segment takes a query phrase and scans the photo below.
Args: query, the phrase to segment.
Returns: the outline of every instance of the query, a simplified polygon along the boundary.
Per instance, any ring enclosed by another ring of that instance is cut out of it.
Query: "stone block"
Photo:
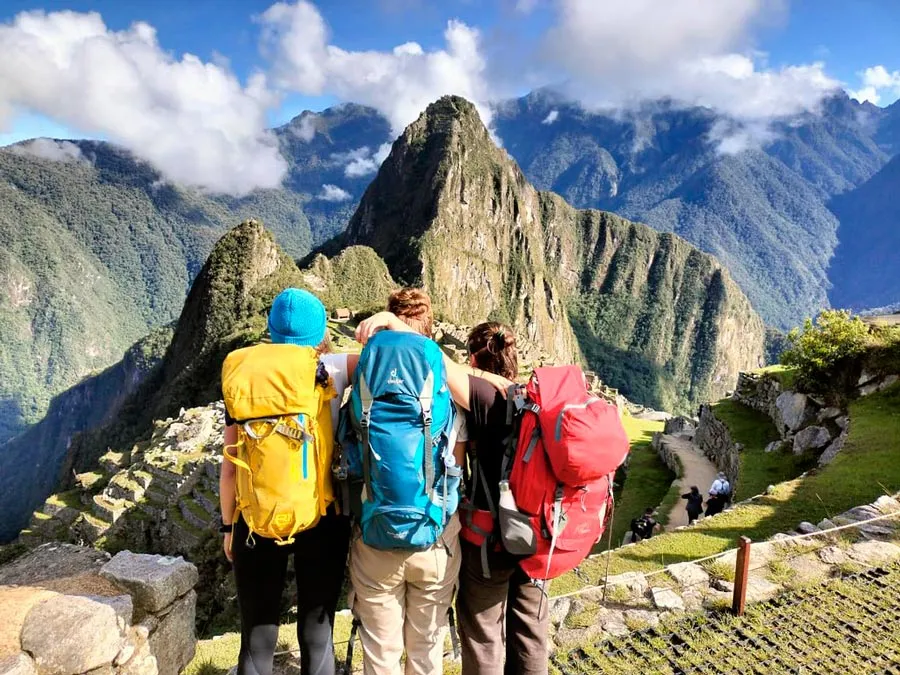
[[[647,592],[649,585],[646,578],[643,574],[635,572],[631,572],[609,577],[606,585],[611,589],[616,586],[625,587],[634,599],[643,598]]]
[[[123,624],[129,626],[132,624],[134,611],[132,599],[130,595],[111,596],[98,596],[90,595],[86,597],[94,601],[112,607]]]
[[[552,624],[557,625],[563,621],[567,615],[571,606],[571,598],[559,598],[550,600],[551,604],[549,614],[550,620]]]
[[[667,568],[668,573],[683,587],[699,585],[700,584],[708,584],[710,576],[700,565],[692,563],[679,563],[681,564],[672,565]]]
[[[637,609],[624,610],[624,617],[626,624],[634,626],[645,625],[648,627],[656,627],[659,623],[659,616],[657,612]]]
[[[818,460],[818,466],[825,466],[831,462],[843,448],[847,437],[847,432],[842,432],[838,437],[834,439],[828,447],[823,451]]]
[[[865,541],[852,544],[848,552],[848,556],[852,559],[868,565],[879,565],[897,560],[900,556],[900,547],[892,543],[879,541]]]
[[[654,604],[659,609],[665,611],[682,611],[686,608],[681,596],[671,589],[667,588],[652,588],[651,592]]]
[[[748,579],[747,588],[747,602],[763,602],[772,599],[782,591],[782,587],[764,578],[758,577],[752,577]]]
[[[35,585],[47,580],[79,575],[87,573],[94,573],[111,558],[108,553],[64,543],[51,542],[40,546],[10,563],[0,568],[0,585]]]
[[[196,646],[196,639],[194,631],[196,604],[196,593],[192,591],[177,601],[151,634],[149,639],[150,651],[156,658],[159,675],[177,675],[193,658]]]
[[[197,568],[180,557],[175,558],[157,555],[137,554],[126,551],[122,551],[101,568],[100,575],[127,589],[133,597],[138,621],[146,614],[159,612],[192,589],[198,580]]]
[[[124,639],[118,623],[116,611],[110,606],[85,597],[59,595],[41,602],[32,608],[26,617],[20,637],[23,649],[31,654],[41,675],[75,675],[111,664],[124,644]]]
[[[838,565],[848,561],[848,557],[845,551],[839,547],[835,546],[829,546],[821,549],[817,552],[819,559],[823,562],[830,565]]]
[[[23,653],[13,654],[15,655],[0,656],[0,675],[38,675],[33,660],[27,655]]]

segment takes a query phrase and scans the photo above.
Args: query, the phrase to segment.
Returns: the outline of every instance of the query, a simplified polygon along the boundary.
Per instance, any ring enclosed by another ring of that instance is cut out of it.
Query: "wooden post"
[[[746,596],[750,558],[750,552],[751,540],[746,537],[741,537],[737,554],[736,563],[732,611],[735,616],[741,616],[744,614],[746,602]]]

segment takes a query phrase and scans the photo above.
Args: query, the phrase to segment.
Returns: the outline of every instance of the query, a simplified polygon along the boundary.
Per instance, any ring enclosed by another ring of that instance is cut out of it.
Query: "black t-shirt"
[[[499,485],[502,463],[505,450],[504,443],[512,429],[506,424],[507,408],[507,401],[496,389],[483,379],[469,376],[470,389],[469,408],[466,418],[468,436],[474,447],[474,452],[485,476],[495,508],[499,500]],[[476,508],[488,510],[488,503],[484,493],[483,485],[479,482],[475,500]],[[478,476],[469,476],[467,480],[468,494],[472,493],[471,487]]]

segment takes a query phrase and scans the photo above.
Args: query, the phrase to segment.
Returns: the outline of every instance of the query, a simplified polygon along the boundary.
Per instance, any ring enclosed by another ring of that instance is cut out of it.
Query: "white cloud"
[[[542,122],[542,124],[551,125],[558,120],[559,116],[559,111],[556,109],[552,109],[548,114]]]
[[[750,51],[750,33],[757,22],[777,16],[783,4],[780,0],[731,0],[722,3],[705,0],[630,0],[626,2],[604,3],[601,11],[596,0],[557,0],[558,19],[544,37],[541,59],[547,77],[553,76],[564,81],[563,92],[589,107],[612,109],[633,107],[645,102],[666,99],[685,106],[704,105],[739,120],[768,120],[816,109],[822,98],[839,85],[827,76],[821,62],[774,69],[766,67],[764,55]]]
[[[525,14],[529,14],[534,11],[538,4],[539,0],[516,0],[515,10],[519,12]]]
[[[416,42],[406,42],[389,51],[349,51],[329,43],[328,29],[317,8],[305,0],[292,3],[278,2],[257,18],[263,29],[262,50],[272,62],[274,83],[281,89],[308,95],[332,94],[344,101],[352,101],[374,107],[386,116],[396,134],[416,118],[429,104],[444,94],[458,94],[475,103],[486,123],[490,122],[490,110],[487,103],[492,94],[485,80],[486,63],[480,51],[478,31],[459,21],[449,21],[444,34],[446,45],[443,49],[425,50]]]
[[[741,122],[723,119],[719,119],[713,125],[708,134],[708,140],[715,145],[718,152],[724,155],[735,155],[748,150],[759,149],[776,140],[777,136],[765,122],[758,121],[752,122]]]
[[[278,187],[287,168],[273,137],[265,129],[265,108],[274,102],[261,75],[252,76],[245,87],[223,64],[205,63],[189,53],[178,59],[160,48],[153,27],[139,21],[125,31],[109,31],[98,13],[32,11],[20,13],[10,22],[0,26],[0,129],[7,125],[17,111],[23,109],[50,117],[78,131],[101,135],[147,160],[171,181],[239,195],[258,187]]]
[[[332,202],[338,202],[350,200],[352,196],[349,192],[333,184],[322,184],[322,191],[317,195],[317,199]]]
[[[335,153],[330,156],[338,165],[344,165],[344,172],[347,177],[360,177],[376,172],[380,163],[376,163],[372,155],[371,149],[367,146],[364,146],[345,153]]]
[[[68,141],[58,141],[46,138],[37,138],[32,140],[20,143],[9,147],[9,151],[15,154],[32,156],[53,161],[63,162],[78,161],[82,159],[82,152],[78,146]]]
[[[314,137],[316,133],[315,120],[318,115],[311,113],[302,117],[299,124],[291,127],[291,133],[300,139],[305,142],[310,142]]]
[[[862,87],[857,90],[848,90],[848,95],[862,102],[870,102],[877,105],[881,102],[884,93],[892,99],[900,98],[900,69],[890,72],[881,64],[867,69],[859,74],[862,81]]]

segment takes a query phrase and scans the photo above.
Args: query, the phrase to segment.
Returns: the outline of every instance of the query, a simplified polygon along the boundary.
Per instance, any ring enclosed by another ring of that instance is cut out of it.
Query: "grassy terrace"
[[[659,535],[637,545],[621,549],[609,554],[610,574],[632,571],[652,571],[666,565],[709,556],[735,547],[737,539],[744,534],[755,541],[764,540],[776,533],[793,529],[802,521],[817,522],[858,505],[873,502],[878,496],[900,491],[900,384],[885,391],[850,403],[851,426],[848,441],[834,461],[824,468],[778,485],[773,493],[701,522],[693,528]],[[601,583],[605,573],[607,556],[599,556],[586,561],[581,568],[582,576],[594,584]],[[585,586],[581,578],[571,574],[554,581],[550,594],[563,594]],[[771,481],[758,479],[762,485]]]
[[[622,421],[631,442],[631,452],[628,470],[621,491],[616,492],[616,504],[615,517],[612,530],[612,548],[618,547],[625,533],[630,527],[631,520],[641,514],[645,508],[657,506],[669,490],[675,476],[662,464],[657,454],[649,445],[654,433],[663,429],[664,423],[642,420],[626,415]],[[604,535],[602,543],[597,547],[597,551],[607,549],[608,536]]]
[[[551,662],[551,675],[601,674],[670,675],[735,672],[763,675],[783,673],[895,673],[900,671],[900,631],[896,630],[900,617],[900,566],[895,565],[883,570],[874,570],[794,591],[765,604],[751,606],[742,618],[734,618],[727,614],[688,616],[632,635],[559,651]]]

